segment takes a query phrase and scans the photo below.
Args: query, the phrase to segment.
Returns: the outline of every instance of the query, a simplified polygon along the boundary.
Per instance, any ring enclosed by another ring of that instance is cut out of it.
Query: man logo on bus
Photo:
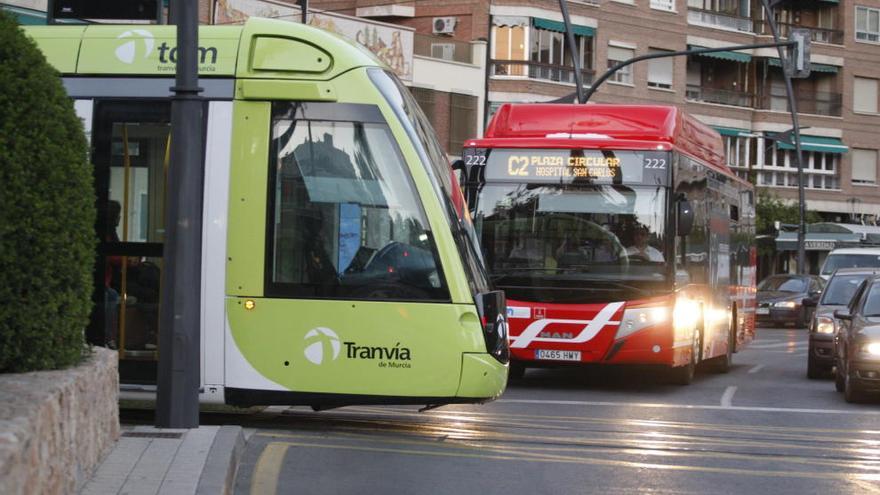
[[[304,338],[307,344],[304,351],[305,358],[312,363],[318,365],[322,364],[328,352],[332,353],[331,360],[336,360],[339,354],[341,346],[338,335],[333,330],[323,327],[318,327],[309,331]]]
[[[154,39],[152,34],[148,31],[141,29],[133,29],[122,33],[117,39],[129,39],[115,49],[115,56],[123,63],[130,64],[134,62],[138,49],[138,39],[142,42],[144,49],[144,58],[149,57],[153,50],[154,46]],[[130,39],[135,36],[140,36],[140,38]]]

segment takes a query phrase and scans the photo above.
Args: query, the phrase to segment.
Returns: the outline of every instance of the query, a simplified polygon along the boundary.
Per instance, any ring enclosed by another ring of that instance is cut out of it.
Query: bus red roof
[[[466,146],[487,147],[603,148],[632,149],[656,149],[660,146],[673,149],[702,160],[712,167],[729,175],[734,175],[725,163],[723,143],[720,134],[674,106],[648,105],[572,104],[504,104],[498,110],[487,128],[484,139],[467,140]]]

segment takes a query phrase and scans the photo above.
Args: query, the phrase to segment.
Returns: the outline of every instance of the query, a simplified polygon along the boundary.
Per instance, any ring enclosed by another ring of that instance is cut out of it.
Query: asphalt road
[[[423,413],[411,407],[354,407],[315,413],[305,408],[270,408],[247,427],[249,439],[237,479],[235,494],[510,494],[641,493],[698,494],[711,493],[782,494],[827,493],[880,494],[880,403],[850,405],[835,391],[831,379],[815,381],[806,379],[806,330],[760,328],[758,340],[735,356],[733,369],[727,375],[700,373],[690,387],[668,385],[654,372],[565,369],[528,370],[525,379],[511,384],[500,400],[483,406],[450,406]]]

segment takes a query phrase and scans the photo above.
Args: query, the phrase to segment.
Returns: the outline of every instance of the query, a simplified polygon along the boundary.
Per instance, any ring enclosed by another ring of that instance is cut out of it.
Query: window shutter
[[[878,81],[873,79],[854,77],[854,110],[859,112],[878,113]]]
[[[634,57],[634,50],[619,47],[609,46],[608,49],[608,60],[614,60],[620,62],[625,61],[629,59]]]
[[[866,150],[854,149],[852,155],[852,179],[853,183],[867,183],[872,184],[876,183],[877,163],[877,150]]]
[[[669,57],[665,58],[653,59],[649,60],[648,75],[648,82],[665,87],[671,87],[673,83],[673,58]],[[652,53],[664,53],[664,51],[658,50],[652,50]]]

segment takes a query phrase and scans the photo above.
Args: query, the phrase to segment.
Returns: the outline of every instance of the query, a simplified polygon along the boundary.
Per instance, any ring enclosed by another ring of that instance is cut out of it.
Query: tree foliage
[[[40,51],[10,17],[0,12],[0,275],[0,373],[65,367],[76,363],[82,358],[85,347],[84,332],[92,306],[94,252],[95,195],[82,124],[64,90],[57,72],[49,65]]]
[[[795,202],[787,202],[770,192],[764,189],[759,189],[756,202],[756,232],[759,234],[776,234],[775,222],[778,221],[784,224],[798,225],[800,221],[799,218],[799,205]],[[815,211],[805,211],[805,221],[807,224],[811,223],[822,222],[821,218]]]

